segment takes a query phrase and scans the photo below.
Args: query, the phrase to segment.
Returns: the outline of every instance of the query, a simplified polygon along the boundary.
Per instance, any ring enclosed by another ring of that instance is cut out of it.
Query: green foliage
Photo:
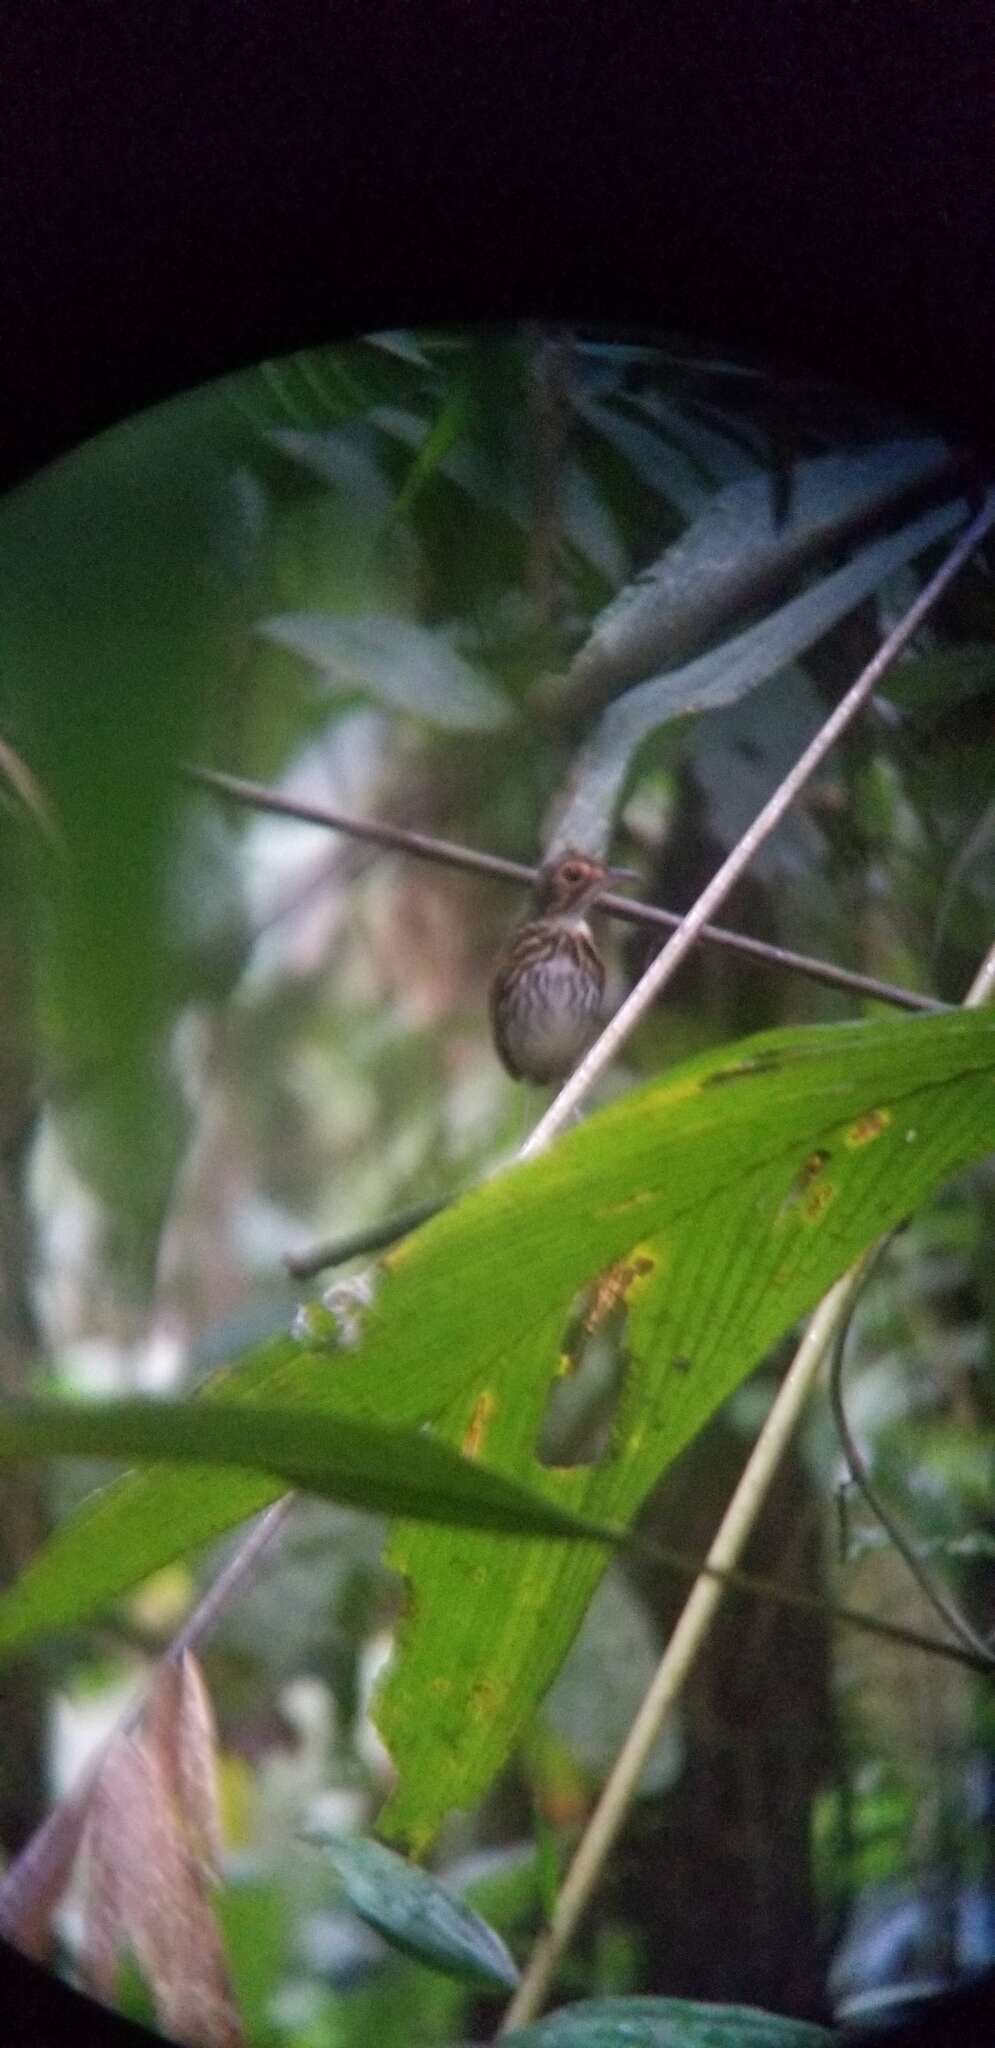
[[[548,1156],[489,1182],[388,1254],[371,1308],[359,1298],[323,1324],[324,1350],[279,1339],[206,1389],[207,1402],[254,1408],[291,1403],[331,1440],[373,1416],[396,1427],[432,1421],[439,1436],[574,1514],[625,1523],[668,1463],[773,1342],[865,1246],[989,1143],[995,1022],[984,1014],[773,1034],[706,1056],[616,1104],[566,1136]],[[580,1541],[552,1557],[547,1544],[401,1529],[391,1555],[411,1583],[412,1605],[379,1715],[400,1779],[384,1825],[424,1844],[449,1809],[480,1795],[561,1663],[603,1567],[603,1551]],[[273,1486],[249,1474],[198,1471],[137,1475],[99,1495],[61,1529],[0,1604],[0,1641],[8,1649],[90,1613],[181,1550],[208,1539],[272,1497]],[[603,1463],[550,1471],[534,1450],[577,1290],[590,1288],[588,1315],[625,1310],[626,1379],[609,1454]],[[196,1455],[196,1413],[187,1411],[185,1453]]]
[[[274,2001],[288,1969],[291,1945],[286,1896],[280,1884],[273,1880],[236,1876],[217,1889],[216,1908],[237,2007],[251,2048],[270,2048],[279,2038],[273,2016]]]
[[[532,857],[549,829],[551,799],[570,794],[579,838],[626,833],[656,901],[686,904],[921,583],[927,546],[961,516],[946,450],[846,403],[651,346],[514,333],[381,336],[250,370],[105,436],[0,506],[0,856],[6,995],[0,1002],[0,1109],[4,1133],[24,1131],[39,1101],[105,1227],[80,1279],[54,1222],[37,1272],[65,1385],[78,1367],[73,1340],[116,1342],[127,1313],[180,1314],[195,1371],[290,1317],[279,1252],[476,1179],[518,1131],[518,1110],[483,1052],[483,977],[508,913],[491,885],[418,898],[424,870],[338,846],[332,921],[295,953],[278,890],[258,909],[261,838],[182,792],[175,767],[191,755],[255,775],[334,778],[362,725],[367,774],[341,800],[451,839]],[[0,1602],[0,1643],[11,1649],[92,1617],[159,1564],[224,1532],[290,1482],[451,1525],[398,1529],[392,1555],[408,1579],[407,1610],[380,1715],[401,1774],[388,1824],[418,1842],[486,1786],[553,1676],[603,1566],[605,1546],[569,1537],[573,1514],[626,1525],[660,1472],[852,1254],[991,1142],[986,1027],[952,1022],[770,1040],[772,1065],[709,1081],[758,1051],[728,1047],[593,1119],[538,1166],[483,1187],[388,1260],[374,1299],[308,1315],[206,1388],[196,1407],[6,1415],[7,1446],[173,1453],[177,1463],[115,1482],[69,1519]],[[990,547],[965,574],[758,864],[727,922],[958,999],[991,935],[995,672]],[[886,1490],[907,1508],[926,1552],[981,1584],[990,1540],[990,1188],[979,1175],[956,1196],[976,1235],[946,1244],[947,1293],[917,1280],[940,1251],[918,1223],[899,1242],[882,1284],[892,1311],[854,1331],[849,1381]],[[275,2013],[270,1994],[292,1971],[290,1931],[266,1944],[267,1886],[233,1922],[234,1970],[255,2040],[447,2043],[469,2027],[459,1987],[397,1960],[349,1995],[322,1994],[311,2033]],[[630,1059],[645,1074],[762,1022],[838,1014],[843,999],[702,951],[640,1034]],[[913,1831],[889,1820],[880,1787],[924,1778],[857,1768],[909,1709],[900,1674],[885,1712],[848,1636],[834,1655],[845,1676],[851,1846],[825,1890],[836,1904],[910,1860]],[[173,1236],[152,1294],[164,1218],[188,1228],[187,1294],[170,1280]],[[245,1175],[238,1202],[201,1146],[214,1127]],[[274,1666],[261,1639],[244,1682],[271,1697]],[[866,1528],[849,1552],[855,1571],[890,1563]],[[565,1392],[580,1416],[567,1450],[549,1446]],[[339,1670],[326,1616],[307,1651]],[[824,1429],[813,1457],[823,1492],[835,1456]],[[605,2009],[559,2016],[585,2042]],[[559,1521],[559,1539],[520,1534],[534,1513]],[[241,1334],[210,1320],[231,1303],[234,1267]],[[186,1029],[210,1037],[203,1076]],[[917,1361],[916,1398],[900,1398],[908,1358]],[[954,1370],[966,1334],[976,1379]],[[479,1531],[486,1510],[518,1536]]]
[[[634,1997],[597,2000],[566,2008],[529,2027],[505,2036],[510,2048],[816,2048],[833,2040],[827,2029],[750,2008],[702,2004],[676,1999]]]
[[[306,1830],[307,1838],[319,1845],[331,1865],[353,1910],[399,1950],[447,1974],[479,1984],[513,1990],[518,1982],[518,1971],[505,1944],[489,1924],[442,1884],[380,1844],[357,1836],[347,1836],[314,1822]]]
[[[249,1467],[278,1476],[287,1485],[376,1514],[408,1515],[451,1526],[613,1543],[619,1533],[575,1514],[419,1432],[359,1421],[341,1414],[318,1416],[281,1407],[253,1406],[250,1420],[241,1410],[216,1404],[125,1399],[88,1403],[60,1402],[6,1403],[0,1413],[0,1463],[65,1456],[176,1464]]]

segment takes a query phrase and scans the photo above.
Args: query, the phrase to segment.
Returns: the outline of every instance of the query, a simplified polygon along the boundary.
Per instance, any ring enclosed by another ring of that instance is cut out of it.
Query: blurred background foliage
[[[530,861],[550,842],[608,706],[624,690],[729,646],[955,492],[950,452],[848,399],[650,342],[523,329],[487,334],[389,334],[259,367],[128,422],[42,474],[0,505],[0,1275],[0,1391],[146,1391],[189,1384],[293,1313],[283,1254],[472,1182],[522,1135],[523,1107],[488,1043],[484,995],[496,948],[522,905],[504,886],[213,800],[181,778],[187,760],[259,778],[290,794]],[[731,1598],[654,1766],[561,1993],[656,1991],[820,2016],[871,2011],[902,1987],[938,1983],[995,1954],[995,1714],[982,1681],[952,1666]],[[370,1520],[303,1505],[205,1654],[221,1727],[229,1870],[219,1909],[252,2040],[285,2048],[484,2039],[500,2008],[395,1956],[330,1901],[326,1872],[296,1830],[317,1793],[340,1824],[369,1824],[391,1774],[365,1712],[400,1603]],[[958,1001],[995,926],[995,589],[991,542],[977,554],[726,909],[730,926]],[[910,1224],[861,1307],[847,1367],[853,1417],[880,1484],[981,1616],[993,1587],[992,1171],[981,1167]],[[643,871],[647,898],[682,911],[940,556],[937,541],[917,545],[738,702],[663,716],[625,763],[612,854]],[[680,1596],[639,1569],[611,1575],[538,1722],[482,1811],[454,1819],[439,1865],[522,1952],[652,1669]],[[117,1710],[123,1693],[176,1624],[208,1559],[164,1572],[93,1634],[1,1673],[0,1843],[14,1852]],[[828,1416],[818,1413],[778,1485],[747,1562],[923,1626],[923,1598],[879,1529],[847,1492]],[[728,954],[699,950],[630,1048],[629,1076],[758,1026],[857,1014],[853,999]],[[650,1510],[650,1528],[689,1550],[705,1548],[772,1393],[774,1359],[677,1463]],[[0,1507],[0,1566],[13,1575],[82,1482],[8,1479]],[[604,661],[604,634],[651,604],[637,655]],[[616,994],[649,957],[640,933],[614,945]]]

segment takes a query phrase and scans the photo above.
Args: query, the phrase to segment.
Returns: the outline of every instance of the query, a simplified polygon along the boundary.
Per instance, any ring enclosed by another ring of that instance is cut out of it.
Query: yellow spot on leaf
[[[885,1107],[879,1107],[866,1113],[850,1126],[845,1135],[844,1142],[849,1149],[856,1149],[876,1139],[893,1122],[893,1112]]]
[[[629,1305],[642,1292],[658,1265],[656,1253],[643,1246],[637,1246],[622,1260],[618,1261],[598,1275],[587,1292],[582,1320],[583,1331],[588,1335],[593,1334],[617,1308]]]
[[[802,1205],[802,1215],[805,1222],[813,1224],[819,1221],[835,1198],[837,1190],[833,1183],[823,1180],[807,1194]]]
[[[497,1398],[491,1390],[486,1389],[481,1392],[474,1406],[470,1421],[461,1446],[464,1455],[471,1458],[479,1457],[485,1442],[489,1428],[497,1409]]]

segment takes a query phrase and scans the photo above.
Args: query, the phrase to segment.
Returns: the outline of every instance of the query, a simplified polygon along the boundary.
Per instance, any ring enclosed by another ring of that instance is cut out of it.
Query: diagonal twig
[[[843,1374],[847,1342],[853,1319],[853,1310],[841,1321],[833,1344],[829,1375],[829,1397],[834,1420],[850,1476],[933,1608],[964,1647],[979,1656],[989,1669],[995,1669],[995,1650],[973,1627],[954,1601],[936,1580],[899,1519],[886,1504],[875,1484],[849,1423],[844,1396]],[[894,1236],[893,1231],[880,1241],[863,1277],[865,1283]]]
[[[353,1258],[383,1249],[413,1231],[448,1205],[449,1197],[423,1202],[346,1236],[322,1242],[300,1253],[286,1255],[283,1262],[287,1271],[294,1279],[309,1279],[325,1269],[344,1263]]]

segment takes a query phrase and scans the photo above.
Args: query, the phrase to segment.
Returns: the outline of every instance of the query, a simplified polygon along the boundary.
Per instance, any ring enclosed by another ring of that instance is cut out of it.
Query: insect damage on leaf
[[[817,1222],[835,1197],[836,1191],[834,1184],[825,1177],[825,1169],[832,1155],[826,1148],[816,1148],[807,1157],[795,1175],[787,1192],[774,1217],[775,1227],[784,1224],[793,1216],[807,1223]]]
[[[623,1260],[618,1261],[599,1274],[587,1292],[583,1314],[583,1327],[585,1334],[592,1335],[615,1309],[628,1304],[636,1291],[636,1282],[645,1279],[656,1270],[658,1261],[655,1254],[639,1246]]]
[[[629,1361],[624,1339],[628,1311],[656,1272],[661,1260],[657,1251],[641,1244],[599,1273],[584,1291],[564,1337],[537,1442],[537,1456],[542,1466],[562,1470],[601,1463],[613,1450],[619,1410]]]
[[[462,1454],[469,1458],[478,1458],[484,1448],[489,1428],[498,1407],[497,1398],[491,1390],[485,1388],[476,1400],[470,1420],[461,1444]]]
[[[885,1107],[878,1107],[868,1112],[856,1120],[844,1134],[844,1142],[848,1149],[857,1149],[871,1142],[883,1133],[893,1121],[893,1112]]]

